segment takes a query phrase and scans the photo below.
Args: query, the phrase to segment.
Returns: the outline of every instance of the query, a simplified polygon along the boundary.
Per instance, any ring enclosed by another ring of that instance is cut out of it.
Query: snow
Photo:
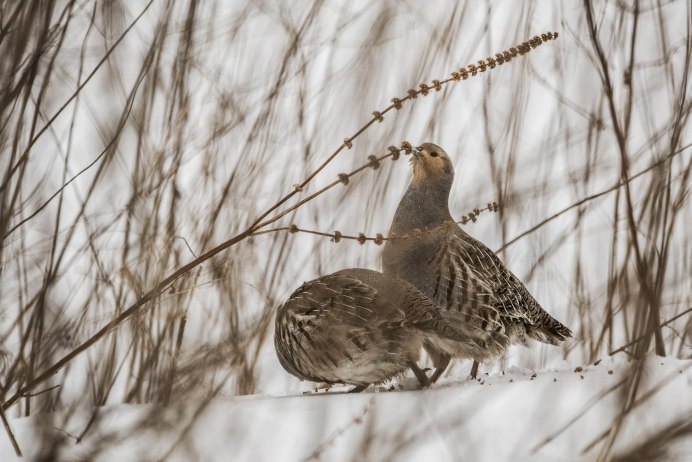
[[[473,460],[512,461],[595,460],[623,405],[624,387],[634,363],[620,357],[604,359],[597,364],[536,372],[515,367],[485,375],[474,381],[455,369],[453,376],[427,390],[409,390],[415,380],[404,377],[393,391],[372,388],[360,394],[346,394],[338,387],[316,393],[285,396],[256,395],[215,399],[204,402],[187,402],[168,405],[122,405],[103,407],[79,444],[74,441],[85,429],[95,409],[84,409],[9,419],[24,454],[35,460],[52,440],[58,446],[58,460],[250,460],[254,461],[343,460],[429,460],[444,461]],[[692,361],[650,356],[646,361],[634,408],[626,416],[612,450],[617,454],[639,444],[676,419],[692,419]],[[672,446],[670,455],[682,461],[692,453],[692,439],[688,435]],[[17,460],[5,434],[0,444],[0,461]]]

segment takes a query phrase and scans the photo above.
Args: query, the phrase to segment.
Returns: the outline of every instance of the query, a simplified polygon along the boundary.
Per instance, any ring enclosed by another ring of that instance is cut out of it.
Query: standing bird
[[[412,368],[422,387],[429,386],[428,376],[416,365],[423,342],[428,339],[464,342],[469,333],[451,327],[445,320],[447,314],[411,284],[375,271],[363,269],[347,269],[305,283],[291,294],[290,298],[277,310],[274,342],[279,361],[286,371],[301,379],[317,382],[355,384],[351,392],[360,392],[369,385],[383,382]]]
[[[449,211],[448,202],[454,176],[454,169],[450,158],[442,148],[432,143],[425,143],[412,151],[413,178],[396,211],[382,257],[384,273],[410,282],[450,314],[446,319],[456,328],[470,332],[470,337],[464,342],[456,342],[445,339],[427,339],[424,346],[431,358],[436,369],[430,380],[434,383],[446,369],[452,357],[470,358],[475,361],[471,376],[476,377],[477,363],[501,356],[512,343],[526,344],[528,338],[555,345],[571,336],[571,331],[543,309],[514,274],[509,271],[495,254],[483,244],[466,233],[455,223]]]

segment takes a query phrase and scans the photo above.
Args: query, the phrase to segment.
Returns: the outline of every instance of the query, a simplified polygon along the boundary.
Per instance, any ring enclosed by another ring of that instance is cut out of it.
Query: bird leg
[[[408,363],[409,366],[414,373],[418,380],[422,388],[426,388],[430,386],[431,382],[423,370],[420,369],[414,361],[409,360]]]
[[[437,361],[435,361],[435,371],[430,378],[430,383],[435,383],[442,375],[450,363],[451,357],[447,355],[445,355]]]
[[[477,360],[474,360],[473,363],[471,370],[470,375],[472,379],[476,379],[478,371],[479,363]]]
[[[365,390],[368,386],[369,385],[356,385],[356,386],[347,392],[348,393],[359,393]]]

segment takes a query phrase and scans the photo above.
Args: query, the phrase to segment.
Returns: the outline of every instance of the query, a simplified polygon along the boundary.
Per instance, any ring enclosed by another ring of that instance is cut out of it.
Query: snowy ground
[[[75,443],[93,415],[91,409],[10,420],[24,454],[36,459],[47,441],[57,441],[61,460],[250,460],[254,461],[335,460],[426,460],[447,461],[470,460],[594,460],[621,409],[623,388],[631,363],[608,358],[597,364],[577,369],[537,372],[513,368],[504,373],[483,374],[480,380],[446,377],[445,382],[427,390],[389,391],[369,390],[361,394],[341,394],[335,389],[315,395],[274,396],[258,395],[188,403],[169,407],[123,405],[102,408],[81,442]],[[651,356],[647,361],[637,404],[625,420],[614,446],[614,454],[621,453],[649,438],[671,422],[692,420],[692,362]],[[689,434],[670,446],[673,460],[690,460],[692,439]],[[0,452],[1,461],[16,460],[7,438],[3,434]],[[411,383],[404,378],[403,387]]]

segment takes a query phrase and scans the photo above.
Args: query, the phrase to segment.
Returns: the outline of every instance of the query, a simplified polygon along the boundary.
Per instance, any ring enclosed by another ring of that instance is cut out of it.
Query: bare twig
[[[12,430],[4,410],[0,406],[0,419],[1,417],[6,432],[15,452],[18,457],[23,457],[22,452]]]
[[[584,198],[568,206],[557,212],[510,240],[495,252],[499,252],[514,244],[523,238],[531,234],[550,222],[569,211],[579,207],[591,201],[599,198],[612,192],[619,190],[626,182],[620,180],[617,184],[609,188]],[[635,174],[628,177],[627,182],[630,182],[653,170],[691,147],[692,144],[689,144],[653,163],[648,167]]]
[[[270,229],[266,229],[252,233],[253,236],[278,232],[303,233],[326,237],[330,238],[332,242],[338,243],[343,239],[356,241],[361,244],[371,241],[378,245],[380,245],[388,240],[402,240],[412,238],[419,238],[423,235],[437,231],[443,227],[448,225],[445,223],[437,226],[420,230],[414,235],[409,234],[384,236],[378,232],[374,238],[363,233],[359,233],[355,235],[344,234],[337,230],[332,233],[328,233],[316,230],[311,230],[302,228],[294,224],[287,226]],[[499,210],[498,204],[494,202],[483,208],[476,208],[460,219],[456,223],[464,225],[470,222],[476,223],[478,215],[485,211],[496,212]]]
[[[644,339],[649,337],[654,330],[651,330],[638,337],[624,345],[607,353],[611,356],[623,351],[630,346],[637,343]],[[685,310],[673,317],[661,323],[654,327],[655,329],[659,329],[666,326],[672,322],[692,312],[692,307]]]

